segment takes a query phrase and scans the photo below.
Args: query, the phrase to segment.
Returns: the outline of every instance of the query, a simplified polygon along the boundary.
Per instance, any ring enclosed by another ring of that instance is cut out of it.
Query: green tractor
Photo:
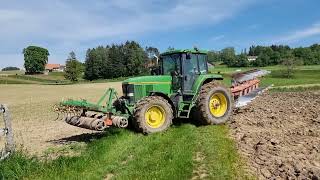
[[[200,124],[205,125],[221,124],[226,122],[232,113],[235,98],[248,93],[257,88],[257,84],[250,83],[255,77],[247,79],[243,82],[238,82],[230,88],[225,87],[220,81],[224,78],[219,74],[210,74],[208,70],[207,55],[207,51],[200,50],[196,49],[177,50],[173,50],[162,53],[157,60],[158,67],[154,69],[152,76],[144,76],[126,79],[122,84],[123,96],[119,97],[113,88],[109,88],[97,103],[91,103],[84,100],[79,101],[73,100],[62,101],[56,108],[57,111],[66,113],[65,120],[67,123],[78,127],[95,130],[104,130],[111,126],[126,128],[130,124],[138,131],[147,134],[164,131],[169,128],[175,118],[192,118]],[[237,74],[238,79],[246,76]]]

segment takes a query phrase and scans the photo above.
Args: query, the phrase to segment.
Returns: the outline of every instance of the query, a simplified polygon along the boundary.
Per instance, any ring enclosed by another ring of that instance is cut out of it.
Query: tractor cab
[[[176,50],[170,51],[161,54],[159,62],[159,75],[172,75],[172,85],[174,90],[180,90],[185,93],[191,93],[194,84],[198,77],[203,74],[208,74],[207,55],[206,51],[190,50]]]

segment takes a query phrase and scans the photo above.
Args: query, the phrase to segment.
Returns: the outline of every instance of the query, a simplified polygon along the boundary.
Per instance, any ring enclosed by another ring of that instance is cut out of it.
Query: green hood
[[[167,75],[159,75],[157,76],[142,76],[138,77],[130,78],[122,82],[125,84],[170,84],[172,79],[171,76]]]

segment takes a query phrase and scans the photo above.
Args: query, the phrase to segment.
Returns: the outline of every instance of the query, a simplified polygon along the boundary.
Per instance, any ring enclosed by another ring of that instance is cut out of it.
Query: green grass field
[[[47,75],[42,74],[36,75],[25,75],[23,71],[0,71],[0,84],[37,84],[54,85],[58,85],[75,84],[70,81],[65,79],[64,77],[64,73],[62,72],[51,72]],[[118,77],[120,78],[108,79],[101,79],[90,81],[86,80],[82,78],[79,78],[78,82],[75,82],[80,84],[85,83],[98,83],[115,82],[122,81],[130,77]]]
[[[1,71],[0,76],[0,84],[65,84],[70,83],[70,82],[64,79],[63,73],[59,72],[52,72],[47,75],[25,75],[23,71]]]
[[[286,86],[307,85],[305,84],[312,85],[316,85],[320,86],[320,65],[315,65],[311,66],[299,66],[295,68],[292,78],[286,78],[282,76],[283,67],[281,66],[277,66],[263,67],[259,69],[271,70],[271,74],[268,75],[263,78],[262,77],[262,81],[261,85],[264,86],[272,85],[273,84],[275,88],[280,87]],[[253,68],[229,68],[225,66],[218,66],[209,70],[213,73],[217,73],[220,72],[224,77],[224,83],[228,85],[231,85],[231,74],[235,73],[237,69],[238,70],[245,71]]]
[[[225,179],[250,178],[244,173],[241,161],[238,156],[233,141],[228,138],[228,130],[226,126],[218,126],[196,127],[190,124],[185,124],[172,127],[168,132],[146,136],[125,130],[114,129],[105,133],[89,144],[86,149],[82,151],[81,155],[73,157],[62,156],[54,160],[44,160],[40,161],[35,158],[31,158],[19,153],[0,164],[0,179],[102,179],[108,177],[112,177],[116,179],[190,179],[193,177],[205,177],[208,179]]]

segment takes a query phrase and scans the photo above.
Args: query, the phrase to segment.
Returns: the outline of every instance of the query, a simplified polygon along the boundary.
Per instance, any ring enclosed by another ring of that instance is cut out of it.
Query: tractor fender
[[[174,118],[176,114],[176,108],[173,102],[170,98],[170,96],[169,98],[166,94],[159,92],[152,92],[151,91],[150,96],[158,96],[162,97],[168,101],[171,106],[172,109],[174,113]]]
[[[203,85],[216,80],[223,80],[223,77],[219,75],[209,76],[209,74],[207,75],[199,76],[197,80],[195,82],[193,88],[193,92],[197,94],[198,93],[200,89]]]

